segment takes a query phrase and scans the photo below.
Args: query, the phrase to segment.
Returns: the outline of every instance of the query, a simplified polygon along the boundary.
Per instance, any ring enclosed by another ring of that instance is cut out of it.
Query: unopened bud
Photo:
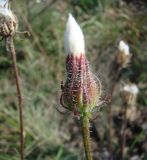
[[[75,107],[80,113],[89,112],[96,106],[99,100],[101,93],[101,85],[100,81],[96,78],[90,69],[88,60],[87,59],[85,55],[84,44],[84,37],[82,31],[77,23],[70,13],[69,18],[66,27],[64,40],[65,50],[67,54],[66,63],[66,69],[67,75],[65,84],[63,84],[62,89],[61,101],[65,106],[66,108],[70,110],[74,110]]]

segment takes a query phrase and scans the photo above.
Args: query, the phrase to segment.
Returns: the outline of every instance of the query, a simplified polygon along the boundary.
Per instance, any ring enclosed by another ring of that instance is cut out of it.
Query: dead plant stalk
[[[24,160],[24,139],[23,134],[24,130],[23,125],[23,112],[22,99],[22,95],[20,82],[19,73],[17,65],[16,55],[15,48],[13,41],[13,37],[11,36],[10,36],[6,38],[6,46],[7,50],[11,55],[12,61],[12,65],[14,73],[16,88],[17,92],[18,104],[19,113],[20,129],[20,159],[23,160]]]

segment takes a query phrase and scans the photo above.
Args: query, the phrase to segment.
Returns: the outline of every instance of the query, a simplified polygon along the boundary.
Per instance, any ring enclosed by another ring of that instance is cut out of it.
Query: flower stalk
[[[127,119],[127,109],[130,107],[135,105],[137,97],[137,95],[139,91],[138,87],[134,84],[126,84],[121,91],[121,95],[123,103],[123,117],[122,132],[122,136],[121,140],[122,138],[121,148],[121,152],[120,154],[121,160],[124,160],[125,156],[124,158],[125,155],[124,150],[126,142],[126,135]]]
[[[89,132],[90,119],[92,116],[92,111],[97,105],[100,99],[101,91],[101,84],[98,78],[97,80],[94,75],[90,69],[88,60],[87,59],[85,54],[85,50],[84,37],[81,29],[70,13],[69,18],[66,27],[64,39],[64,44],[65,50],[67,54],[66,61],[66,72],[67,74],[65,84],[63,81],[61,87],[62,91],[61,98],[60,98],[62,106],[67,109],[74,112],[74,115],[78,117],[79,120],[80,118],[81,124],[84,147],[87,160],[93,160],[90,143],[90,130]]]
[[[111,84],[111,98],[113,98],[113,95],[118,81],[119,81],[122,69],[127,67],[129,62],[130,62],[131,55],[129,49],[129,47],[122,39],[119,43],[118,49],[118,53],[116,55],[112,65],[112,69],[110,74],[112,75]],[[109,124],[108,129],[109,151],[109,155],[110,153],[109,159],[112,160],[113,158],[112,140],[112,100],[110,104],[109,102],[108,113],[108,124]]]
[[[88,160],[92,160],[93,159],[92,156],[90,142],[89,143],[90,139],[90,138],[89,123],[90,125],[89,121],[89,117],[88,119],[87,115],[83,115],[85,116],[81,117],[81,122],[82,130],[83,140],[85,151],[86,159]]]
[[[121,150],[121,157],[120,155],[121,159],[122,160],[124,160],[124,151],[126,140],[126,133],[127,119],[127,110],[128,106],[125,104],[124,103],[123,117],[122,131],[122,137]]]

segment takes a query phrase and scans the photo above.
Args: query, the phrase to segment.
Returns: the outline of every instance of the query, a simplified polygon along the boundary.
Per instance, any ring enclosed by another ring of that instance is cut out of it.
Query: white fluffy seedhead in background
[[[119,43],[119,50],[124,53],[124,54],[129,55],[129,47],[122,39]]]
[[[41,3],[41,0],[36,0],[36,3]]]
[[[0,15],[7,17],[13,18],[13,15],[12,11],[6,8],[0,7]]]
[[[68,54],[78,55],[86,53],[85,52],[85,48],[84,37],[82,31],[80,27],[77,23],[73,16],[70,13],[69,16],[66,26],[66,28],[64,36],[64,44],[65,52]]]
[[[9,4],[8,5],[9,0],[0,0],[0,7],[8,8]]]
[[[5,16],[3,17],[14,19],[15,18],[13,13],[12,12],[9,8],[9,0],[0,0],[0,16]]]
[[[137,95],[139,91],[138,87],[134,84],[131,84],[127,85],[127,84],[123,87],[123,91],[125,91],[135,95]]]

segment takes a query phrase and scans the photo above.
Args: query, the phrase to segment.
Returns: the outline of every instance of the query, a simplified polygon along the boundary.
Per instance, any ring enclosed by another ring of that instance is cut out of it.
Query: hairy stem
[[[126,139],[126,132],[127,118],[127,106],[125,103],[124,107],[123,118],[122,133],[122,138],[121,151],[121,160],[124,160],[124,151]]]
[[[93,160],[91,151],[90,140],[90,134],[89,125],[90,125],[88,116],[87,115],[83,115],[85,116],[81,117],[81,121],[82,131],[83,140],[84,146],[86,157],[87,160]]]
[[[16,56],[15,49],[13,41],[13,37],[9,36],[11,37],[7,37],[6,40],[6,48],[7,50],[11,55],[13,67],[15,80],[17,93],[18,101],[19,116],[20,126],[20,159],[23,160],[24,160],[24,145],[23,130],[23,115],[22,100],[22,96],[21,89],[20,85],[19,74],[17,66]]]

